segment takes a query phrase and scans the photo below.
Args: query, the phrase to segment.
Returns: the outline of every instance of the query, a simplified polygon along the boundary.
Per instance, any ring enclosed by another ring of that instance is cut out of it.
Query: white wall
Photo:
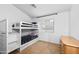
[[[70,18],[69,20],[70,15],[70,11],[66,12],[59,13],[56,17],[55,15],[55,31],[57,34],[58,36],[58,34],[61,35],[59,34],[64,35],[69,35],[69,22]]]
[[[72,36],[79,40],[79,4],[77,5],[72,5],[71,14],[71,36]]]
[[[70,11],[65,11],[67,12],[58,13],[58,15],[50,16],[42,18],[37,19],[40,21],[38,21],[40,24],[41,26],[42,24],[41,25],[42,20],[50,19],[54,19],[55,25],[54,24],[55,27],[54,32],[53,34],[53,30],[45,31],[47,30],[42,30],[42,28],[39,32],[39,34],[40,38],[39,36],[40,40],[42,40],[47,41],[55,43],[58,43],[58,45],[60,41],[60,37],[63,35],[69,35],[69,17],[70,13],[69,15]],[[41,27],[40,26],[40,28],[41,28]]]
[[[4,19],[8,19],[9,23],[9,32],[12,32],[12,27],[10,26],[14,23],[22,21],[20,20],[26,21],[30,21],[30,17],[26,14],[25,14],[18,9],[12,5],[8,4],[2,4],[4,5],[0,5],[0,20]]]
[[[69,25],[70,27],[69,23],[70,17],[70,11],[67,12],[63,12],[58,14],[55,18],[55,37],[54,41],[58,43],[60,42],[60,37],[63,35],[70,35],[69,29],[70,31]]]

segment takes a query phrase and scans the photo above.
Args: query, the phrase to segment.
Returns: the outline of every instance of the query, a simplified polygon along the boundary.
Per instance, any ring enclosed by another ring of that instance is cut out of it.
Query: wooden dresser
[[[65,54],[79,54],[79,40],[76,40],[75,38],[68,36],[62,36],[61,39],[61,52]]]

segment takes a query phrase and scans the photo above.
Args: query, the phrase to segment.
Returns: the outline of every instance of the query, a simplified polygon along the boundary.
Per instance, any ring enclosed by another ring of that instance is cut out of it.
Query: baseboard
[[[43,40],[39,40],[42,41],[50,43],[53,43],[59,45],[60,45],[60,43],[56,43],[51,41]]]

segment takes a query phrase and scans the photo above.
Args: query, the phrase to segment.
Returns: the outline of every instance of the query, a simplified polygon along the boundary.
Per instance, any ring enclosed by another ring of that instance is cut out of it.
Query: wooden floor
[[[50,43],[42,41],[39,41],[34,44],[28,47],[22,51],[21,52],[17,51],[12,52],[12,54],[59,54],[60,52],[60,46],[58,44]]]

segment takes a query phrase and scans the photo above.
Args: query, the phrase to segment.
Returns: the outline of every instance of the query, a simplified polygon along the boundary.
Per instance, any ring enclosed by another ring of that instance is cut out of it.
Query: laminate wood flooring
[[[39,41],[37,42],[32,45],[28,47],[22,51],[21,52],[17,51],[12,52],[11,54],[60,54],[60,45],[56,44],[43,41]]]

